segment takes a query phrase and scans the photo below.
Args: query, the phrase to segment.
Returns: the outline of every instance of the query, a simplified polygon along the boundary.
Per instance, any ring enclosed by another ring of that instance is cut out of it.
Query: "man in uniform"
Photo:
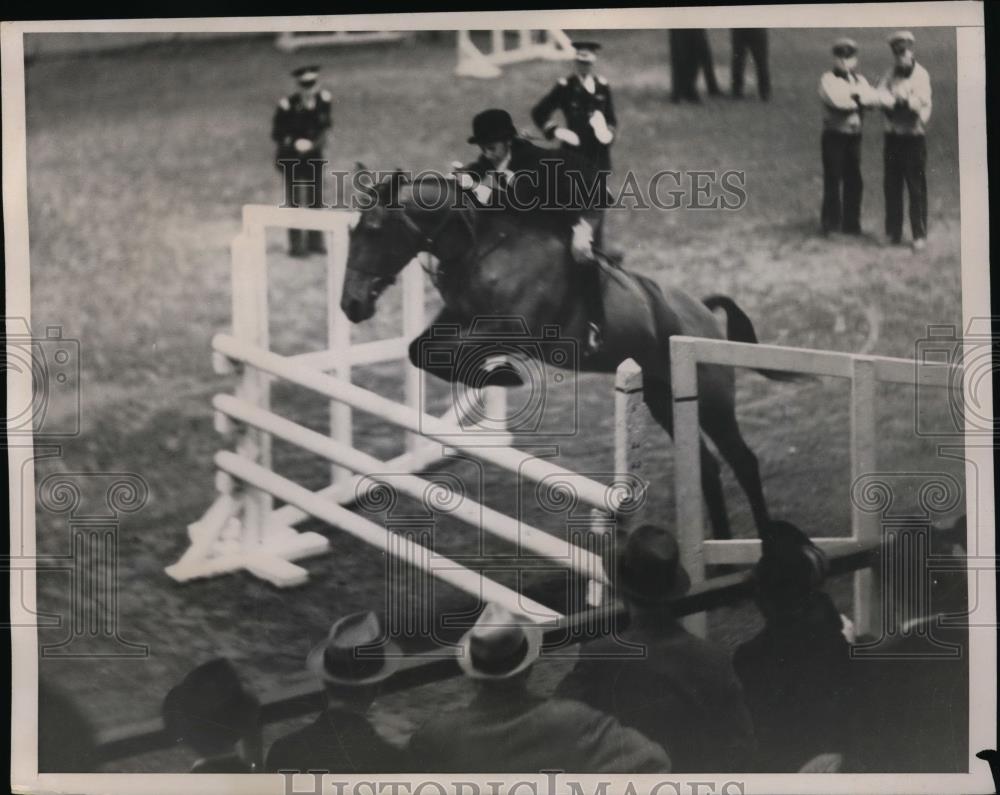
[[[733,98],[743,99],[745,63],[748,52],[753,58],[755,67],[758,96],[763,101],[768,101],[771,93],[771,84],[768,54],[768,30],[760,28],[740,28],[731,30],[731,88]]]
[[[879,99],[885,115],[884,170],[885,230],[891,244],[900,244],[902,236],[904,183],[909,194],[909,211],[914,251],[921,251],[926,245],[927,225],[926,146],[925,136],[932,109],[931,83],[927,70],[915,61],[913,33],[899,30],[888,39],[896,63],[884,76],[878,86]]]
[[[549,140],[560,139],[563,148],[575,151],[593,163],[597,169],[605,174],[611,170],[610,146],[614,138],[617,121],[613,105],[610,87],[606,78],[592,72],[601,46],[596,42],[582,41],[572,43],[576,51],[574,74],[559,79],[554,87],[534,107],[531,112],[533,121]],[[560,126],[552,117],[556,110],[561,111],[565,126]]]
[[[459,178],[466,187],[473,187],[480,201],[520,213],[527,222],[540,224],[571,240],[570,249],[573,258],[581,267],[588,321],[587,355],[597,352],[601,346],[601,334],[604,317],[599,268],[593,249],[595,236],[600,228],[607,199],[603,192],[603,182],[596,166],[570,149],[554,150],[541,148],[519,136],[509,113],[501,109],[487,109],[473,118],[473,135],[467,140],[481,147],[481,157],[459,170]]]
[[[877,97],[865,78],[856,72],[858,46],[854,40],[840,37],[833,45],[833,68],[822,75],[819,86],[819,94],[824,109],[823,130],[821,142],[824,187],[821,214],[822,234],[840,231],[854,235],[861,235],[860,218],[863,185],[861,167],[862,120],[864,107],[878,103]]]
[[[323,153],[327,135],[332,126],[332,95],[316,86],[320,67],[311,65],[295,69],[292,73],[299,87],[298,91],[280,100],[273,116],[271,138],[277,144],[276,165],[283,178],[285,193],[285,206],[322,208],[323,167],[325,163]],[[289,229],[289,254],[295,257],[303,257],[311,253],[326,253],[322,231]]]

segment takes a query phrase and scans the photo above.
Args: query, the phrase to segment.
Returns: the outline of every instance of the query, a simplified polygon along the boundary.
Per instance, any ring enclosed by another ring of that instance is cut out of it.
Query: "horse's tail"
[[[731,341],[756,344],[758,341],[752,321],[732,298],[722,295],[712,295],[702,300],[708,310],[723,309],[727,318],[727,339]],[[813,376],[769,369],[753,368],[760,374],[771,380],[787,382],[807,382],[816,380]]]

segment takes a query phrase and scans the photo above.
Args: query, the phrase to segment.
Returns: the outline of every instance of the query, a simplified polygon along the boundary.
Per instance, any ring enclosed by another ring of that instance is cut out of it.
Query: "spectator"
[[[731,29],[731,84],[732,96],[737,99],[743,99],[745,62],[748,51],[753,58],[755,69],[758,96],[763,101],[769,101],[771,94],[771,85],[768,48],[768,29]]]
[[[788,522],[774,521],[764,539],[762,556],[754,570],[756,602],[765,620],[765,628],[756,636],[738,647],[733,660],[742,683],[758,740],[758,772],[794,772],[822,753],[844,753],[850,738],[850,719],[855,703],[851,681],[850,651],[842,619],[829,596],[820,589],[828,568],[825,554],[799,529]]]
[[[822,75],[819,86],[819,93],[824,109],[823,130],[821,144],[824,189],[821,213],[821,228],[824,235],[838,231],[854,235],[861,234],[860,220],[863,184],[861,166],[862,119],[865,106],[878,105],[878,97],[863,76],[857,73],[857,43],[850,38],[840,38],[833,43],[833,68]]]
[[[260,770],[260,734],[259,705],[256,698],[244,690],[236,671],[228,660],[219,658],[199,666],[190,672],[181,683],[169,691],[163,703],[162,712],[167,731],[176,739],[184,742],[202,756],[191,767],[191,773],[250,773]]]
[[[307,658],[307,668],[321,679],[325,686],[327,706],[313,723],[276,741],[268,752],[266,766],[268,772],[321,770],[333,773],[405,772],[407,766],[405,754],[382,738],[364,717],[380,691],[380,686],[394,674],[402,660],[402,652],[394,642],[386,640],[381,622],[373,612],[361,612],[344,617],[333,624],[326,639],[311,650]]]
[[[915,38],[909,31],[899,31],[890,36],[889,41],[895,60],[894,66],[884,76],[878,86],[879,97],[885,114],[884,168],[885,230],[890,242],[895,245],[901,243],[903,220],[903,195],[904,183],[909,196],[909,212],[914,252],[926,247],[927,225],[926,144],[925,136],[932,109],[931,83],[927,70],[915,61],[914,50]]]
[[[627,606],[630,625],[622,632],[583,645],[579,661],[557,690],[560,696],[574,698],[617,717],[623,725],[635,728],[668,750],[676,773],[749,770],[754,747],[753,732],[739,683],[727,654],[719,647],[686,631],[670,612],[670,599],[686,592],[690,581],[680,562],[677,542],[666,529],[646,524],[630,534],[609,570]]]
[[[38,689],[38,773],[83,773],[96,772],[97,760],[93,727],[73,700],[65,692],[55,687],[40,674]]]
[[[464,711],[435,716],[412,735],[409,751],[431,772],[453,772],[533,773],[555,769],[572,773],[646,773],[670,771],[670,761],[664,750],[639,733],[621,726],[616,720],[580,703],[557,698],[546,699],[529,692],[527,682],[533,665],[541,650],[542,630],[494,604],[488,605],[471,631],[464,636],[459,663],[465,675],[477,683],[477,695]]]
[[[678,103],[685,100],[695,103],[701,103],[697,88],[697,79],[700,71],[704,71],[708,93],[714,97],[721,93],[716,79],[711,51],[706,29],[678,29],[669,31],[672,89],[671,102]]]
[[[292,73],[299,90],[280,100],[273,116],[271,137],[277,146],[276,166],[283,178],[286,206],[322,208],[323,170],[325,163],[323,150],[332,124],[332,97],[329,91],[317,87],[319,66],[311,65],[295,69]],[[289,229],[289,254],[294,257],[304,257],[311,253],[326,253],[326,248],[322,231]]]

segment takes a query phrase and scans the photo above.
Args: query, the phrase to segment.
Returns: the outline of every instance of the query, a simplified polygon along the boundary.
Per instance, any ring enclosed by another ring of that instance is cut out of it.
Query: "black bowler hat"
[[[162,713],[168,731],[175,739],[182,739],[197,748],[234,743],[247,729],[257,713],[259,706],[257,699],[245,690],[234,667],[226,658],[217,658],[197,667],[188,674],[181,683],[169,691],[163,702]]]
[[[329,631],[327,638],[312,649],[307,658],[307,668],[329,684],[349,686],[371,685],[389,678],[398,670],[403,655],[401,649],[393,642],[384,640],[386,634],[378,617],[373,611],[367,611],[349,615],[335,622]]]
[[[320,67],[317,65],[309,65],[299,67],[293,70],[291,74],[295,78],[301,83],[306,83],[314,81],[318,78]]]
[[[647,524],[637,528],[617,544],[614,570],[617,588],[623,595],[636,602],[650,604],[659,604],[684,593],[690,588],[690,577],[680,562],[680,548],[674,536],[664,528],[655,525]]]
[[[498,109],[488,109],[479,113],[474,117],[472,122],[473,134],[468,139],[469,143],[485,145],[499,141],[516,137],[517,132],[510,115],[506,110]]]

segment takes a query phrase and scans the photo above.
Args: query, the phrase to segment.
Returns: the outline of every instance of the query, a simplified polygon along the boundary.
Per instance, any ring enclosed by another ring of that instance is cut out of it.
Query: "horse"
[[[414,365],[450,383],[517,385],[523,381],[512,369],[489,372],[454,365],[458,360],[476,361],[476,347],[495,347],[496,335],[509,334],[512,325],[535,340],[551,339],[553,328],[584,351],[588,330],[584,303],[566,237],[548,225],[528,222],[522,214],[480,206],[454,179],[436,175],[409,180],[389,178],[369,191],[370,202],[350,231],[341,309],[354,324],[372,317],[380,295],[415,256],[426,251],[440,262],[432,279],[445,304],[435,319],[410,345],[409,358]],[[726,312],[728,340],[757,343],[753,323],[731,297],[716,295],[700,301],[678,287],[662,287],[646,276],[606,264],[600,267],[605,309],[604,343],[598,353],[578,361],[557,356],[547,364],[589,372],[612,373],[629,357],[643,370],[643,399],[656,421],[672,437],[673,425],[669,338],[674,334],[723,339],[713,309]],[[735,374],[730,366],[698,365],[699,425],[732,469],[749,502],[759,536],[764,537],[770,521],[756,457],[743,438],[735,414]],[[731,538],[718,462],[701,439],[702,489],[714,538]],[[521,348],[528,357],[543,358],[548,347],[527,345]],[[790,380],[784,373],[762,370],[761,374],[776,380]]]

